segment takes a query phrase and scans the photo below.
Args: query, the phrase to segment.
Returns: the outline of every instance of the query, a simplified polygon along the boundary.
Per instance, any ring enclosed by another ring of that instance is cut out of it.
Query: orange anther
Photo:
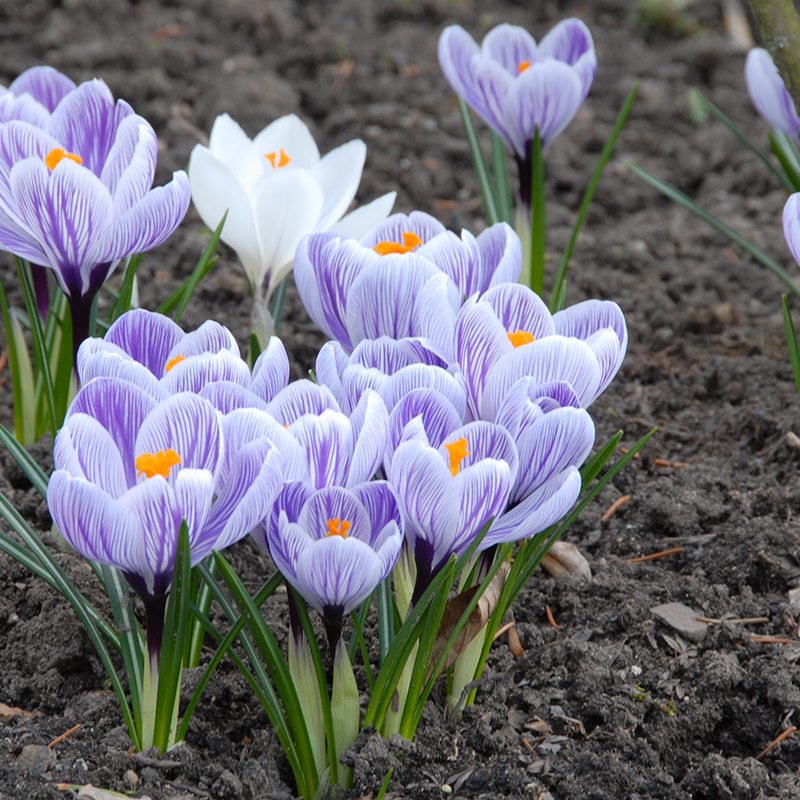
[[[273,169],[283,167],[290,163],[291,159],[285,152],[282,147],[278,153],[273,152],[264,154],[271,164]],[[277,159],[277,165],[276,162],[276,157]]]
[[[148,478],[151,478],[158,474],[167,479],[171,467],[181,462],[181,457],[172,449],[161,450],[156,453],[144,453],[136,458],[135,465],[139,476],[143,475]]]
[[[178,355],[172,359],[166,364],[165,368],[165,372],[168,372],[180,362],[186,359],[184,356]]]
[[[516,348],[534,341],[534,337],[531,332],[525,331],[519,329],[515,332],[508,332],[507,335],[512,345]]]
[[[417,235],[412,232],[407,232],[402,234],[403,238],[403,243],[398,242],[382,241],[372,248],[380,255],[395,254],[401,254],[411,252],[418,246],[422,244],[422,240]]]
[[[522,61],[518,66],[518,74],[520,74],[526,70],[531,66],[531,61]]]
[[[351,523],[346,520],[340,520],[340,518],[332,518],[327,521],[328,532],[327,532],[326,537],[335,536],[340,536],[345,539],[348,538],[347,530],[351,528]]]
[[[467,439],[462,438],[452,443],[444,444],[449,454],[450,464],[449,468],[452,476],[454,477],[459,473],[461,462],[465,457],[471,454],[467,449],[469,445]]]
[[[51,171],[65,158],[72,160],[78,164],[82,164],[82,158],[75,154],[66,152],[64,148],[55,148],[48,153],[45,158],[45,164]]]

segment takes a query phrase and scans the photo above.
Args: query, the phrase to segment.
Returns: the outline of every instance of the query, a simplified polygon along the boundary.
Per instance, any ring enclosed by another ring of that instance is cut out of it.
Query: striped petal
[[[66,76],[49,66],[36,66],[21,73],[8,87],[8,91],[18,96],[28,94],[45,108],[48,112],[52,113],[63,99],[70,93],[76,89],[76,84]]]
[[[762,48],[752,48],[748,54],[745,67],[745,75],[748,91],[752,101],[761,116],[774,127],[782,131],[790,137],[797,140],[800,127],[800,119],[791,96],[787,90],[781,76],[768,51]]]
[[[538,50],[535,40],[524,28],[507,24],[502,24],[493,28],[484,38],[481,45],[481,51],[483,56],[498,63],[515,78],[519,73],[520,64],[534,62],[538,56]]]
[[[328,410],[319,416],[305,415],[290,425],[289,433],[302,445],[309,469],[311,482],[317,490],[330,485],[342,486],[346,484],[354,449],[354,439],[349,420],[339,412]]]
[[[246,362],[226,349],[215,353],[207,352],[189,357],[175,364],[161,381],[164,390],[170,394],[185,392],[198,393],[204,386],[216,381],[225,381],[238,384],[246,389],[250,381],[250,372]]]
[[[340,408],[333,395],[328,388],[306,379],[291,383],[277,394],[267,407],[268,412],[283,426],[290,425],[305,415],[309,414],[317,416],[328,410],[338,412]]]
[[[501,222],[486,229],[475,240],[478,248],[480,263],[480,271],[486,283],[482,290],[499,284],[508,283],[514,284],[518,283],[521,271],[522,255],[522,246],[518,235],[507,223]]]
[[[289,382],[290,368],[287,354],[282,341],[276,336],[272,336],[253,367],[250,390],[268,404]]]
[[[403,233],[413,233],[426,243],[446,230],[440,222],[430,215],[419,211],[414,211],[410,215],[400,214],[392,215],[363,236],[360,241],[363,246],[370,250],[381,242],[404,242]]]
[[[423,364],[414,364],[406,367],[390,377],[380,391],[381,396],[386,404],[387,409],[391,412],[396,405],[411,392],[420,388],[430,388],[442,394],[455,409],[459,417],[463,418],[466,412],[466,391],[462,376],[455,376],[440,367]]]
[[[112,377],[127,381],[138,386],[159,402],[167,397],[167,393],[152,373],[143,365],[112,345],[108,345],[91,352],[81,349],[85,356],[79,362],[79,373],[81,381],[84,385],[96,377]]]
[[[517,283],[505,283],[492,288],[481,297],[493,310],[506,332],[513,333],[521,330],[531,334],[535,341],[559,332],[544,301],[533,291],[527,287]],[[561,335],[573,335],[564,333]]]
[[[388,431],[388,414],[385,404],[378,394],[370,391],[364,394],[350,417],[354,446],[345,485],[350,488],[371,479],[375,474],[382,461],[386,447]]]
[[[401,537],[404,528],[403,521],[396,495],[390,484],[384,481],[370,481],[353,487],[351,491],[366,509],[372,528],[371,537],[369,544],[374,548],[379,539],[384,533],[386,526],[394,522]]]
[[[199,396],[209,401],[214,408],[225,416],[236,409],[249,408],[266,411],[267,404],[247,388],[230,381],[220,380],[205,384],[198,392]]]
[[[106,334],[104,341],[118,347],[148,369],[159,380],[165,373],[165,368],[169,361],[169,355],[174,346],[186,336],[183,330],[167,316],[142,309],[132,309],[117,319],[111,326]]]
[[[148,193],[152,185],[155,174],[158,151],[158,142],[155,132],[148,122],[137,115],[130,115],[124,119],[120,125],[113,145],[100,175],[101,180],[114,198],[114,209],[115,217],[119,217],[131,208]]]
[[[342,383],[343,374],[349,363],[349,358],[338,342],[328,341],[321,348],[316,358],[315,371],[317,383],[329,389],[333,395],[342,411],[349,414],[352,408]]]

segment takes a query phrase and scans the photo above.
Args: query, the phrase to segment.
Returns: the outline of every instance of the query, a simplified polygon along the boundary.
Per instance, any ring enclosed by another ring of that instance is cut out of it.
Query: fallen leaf
[[[88,800],[117,800],[120,798],[126,798],[130,797],[127,795],[111,791],[104,790],[94,787],[90,783],[81,788],[77,795],[78,798],[85,798]]]
[[[588,561],[573,544],[562,541],[557,541],[542,559],[541,564],[556,580],[564,574],[570,574],[590,580],[592,576]]]
[[[14,716],[31,717],[34,712],[24,711],[23,709],[16,707],[11,707],[0,701],[0,721],[7,721],[13,718]]]
[[[444,668],[451,666],[458,657],[483,628],[497,605],[510,569],[510,562],[506,561],[499,569],[474,608],[467,622],[461,630],[447,655]],[[433,648],[426,677],[427,681],[436,662],[442,653],[452,633],[479,587],[471,587],[447,603]]]

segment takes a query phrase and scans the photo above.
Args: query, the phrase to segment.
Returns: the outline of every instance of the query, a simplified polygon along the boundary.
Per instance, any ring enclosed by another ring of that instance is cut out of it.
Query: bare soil
[[[593,408],[600,443],[623,428],[628,446],[656,424],[660,429],[640,458],[619,475],[567,534],[591,561],[592,582],[536,574],[514,608],[514,619],[528,657],[516,664],[504,637],[495,644],[476,703],[451,723],[445,720],[441,694],[434,694],[413,745],[363,734],[352,748],[356,799],[376,792],[390,766],[395,767],[387,798],[537,798],[574,799],[671,798],[706,800],[800,797],[800,736],[791,736],[757,761],[756,756],[800,715],[798,608],[787,595],[800,582],[799,453],[785,435],[798,427],[798,399],[783,338],[779,283],[723,238],[640,182],[623,165],[627,158],[679,186],[796,274],[779,225],[785,193],[752,154],[740,147],[719,122],[691,122],[687,93],[698,88],[763,145],[767,134],[745,91],[742,59],[724,34],[717,3],[701,0],[691,9],[699,29],[685,38],[637,26],[626,0],[541,2],[412,0],[190,0],[131,4],[125,0],[5,0],[0,6],[0,79],[7,85],[22,69],[48,62],[78,81],[99,76],[154,124],[160,141],[159,183],[187,164],[191,148],[221,112],[229,112],[252,136],[277,116],[295,111],[309,124],[323,151],[359,136],[369,149],[359,201],[397,189],[397,211],[425,210],[453,229],[481,230],[485,223],[456,106],[436,61],[436,41],[445,24],[460,23],[478,38],[502,20],[524,25],[538,38],[564,16],[581,16],[594,33],[600,67],[586,106],[546,154],[551,268],[562,251],[595,160],[634,81],[641,81],[638,101],[602,181],[574,256],[567,303],[594,297],[617,300],[627,315],[631,345],[620,375]],[[9,800],[70,798],[57,784],[87,784],[152,798],[290,798],[292,778],[264,713],[231,664],[225,662],[212,681],[183,745],[160,764],[149,754],[135,756],[102,668],[70,607],[20,565],[0,555],[0,702],[34,713],[0,722],[0,799]],[[189,330],[211,316],[229,326],[244,347],[250,310],[245,277],[232,254],[226,252],[193,298],[183,320]],[[193,210],[170,242],[142,262],[141,303],[152,309],[191,272],[209,236]],[[290,288],[283,333],[295,377],[304,376],[323,340]],[[47,509],[5,455],[0,489],[49,542]],[[680,601],[714,621],[700,643],[688,641],[653,617],[652,606]],[[272,568],[247,540],[231,551],[238,570],[256,587]],[[79,557],[58,555],[72,578],[104,609],[92,572]],[[82,728],[54,748],[48,763],[28,764],[20,757],[26,744],[46,745],[79,722]],[[18,304],[11,259],[0,253],[0,278]],[[280,636],[286,626],[286,607],[276,598],[266,610]],[[10,381],[0,387],[0,421],[11,424]],[[626,560],[679,546],[681,551],[643,564]],[[606,522],[600,516],[620,495],[632,498]],[[53,468],[47,441],[33,450],[45,468]]]

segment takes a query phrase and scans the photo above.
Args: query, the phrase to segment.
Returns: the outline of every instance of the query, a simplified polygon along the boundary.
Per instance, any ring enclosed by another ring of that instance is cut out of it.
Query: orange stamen
[[[516,348],[534,341],[534,337],[531,332],[525,331],[519,329],[515,332],[508,332],[507,335],[514,348]]]
[[[518,66],[518,74],[520,74],[526,70],[531,66],[531,61],[522,61]]]
[[[422,240],[417,235],[412,232],[407,232],[402,234],[404,240],[402,244],[398,242],[382,241],[372,248],[380,255],[395,254],[402,254],[411,252],[418,246],[422,244]]]
[[[278,153],[273,152],[264,154],[271,164],[273,169],[283,167],[290,163],[291,159],[285,152],[282,147]],[[277,158],[278,162],[276,165],[276,159]]]
[[[66,152],[64,148],[55,148],[48,153],[45,158],[45,164],[50,170],[54,170],[57,165],[65,158],[69,159],[80,165],[82,164],[82,158],[75,154]]]
[[[468,450],[468,441],[464,437],[450,444],[444,444],[448,451],[450,460],[450,471],[453,478],[459,473],[461,462],[465,457],[471,454]]]
[[[165,372],[169,372],[172,368],[185,359],[185,357],[178,355],[167,363],[165,367]]]
[[[327,532],[326,537],[335,536],[340,536],[345,539],[348,538],[347,530],[351,528],[351,523],[346,520],[340,520],[340,518],[332,518],[327,521],[328,532]]]
[[[161,450],[156,453],[144,453],[136,459],[135,464],[139,477],[143,475],[148,478],[152,478],[156,475],[160,475],[164,478],[168,478],[171,467],[177,464],[181,463],[181,457],[172,449]]]

